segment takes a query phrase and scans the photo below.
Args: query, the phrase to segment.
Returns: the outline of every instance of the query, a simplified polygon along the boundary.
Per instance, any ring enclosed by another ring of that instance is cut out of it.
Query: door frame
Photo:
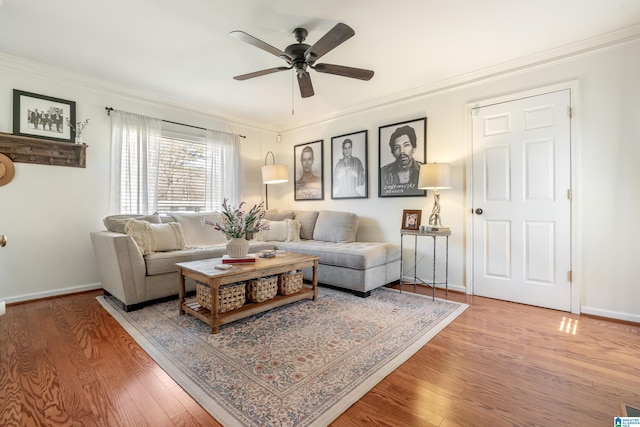
[[[466,192],[466,229],[470,231],[465,236],[466,254],[465,252],[466,263],[465,288],[468,295],[474,295],[473,244],[474,233],[473,224],[473,123],[472,117],[473,109],[492,105],[563,90],[569,90],[572,117],[570,123],[570,152],[571,208],[571,270],[572,274],[571,287],[571,313],[580,314],[581,308],[581,272],[579,268],[581,264],[580,257],[581,237],[580,192],[581,170],[579,150],[579,122],[580,118],[578,106],[579,102],[579,83],[577,79],[569,81],[491,98],[482,99],[468,102],[466,106],[465,122],[467,143],[466,188],[470,190]]]

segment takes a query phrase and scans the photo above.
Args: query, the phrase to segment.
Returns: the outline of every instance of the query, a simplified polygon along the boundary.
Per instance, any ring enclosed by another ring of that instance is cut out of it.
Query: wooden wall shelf
[[[4,154],[10,158],[15,162],[86,168],[86,144],[79,144],[55,141],[44,139],[13,135],[14,134],[0,133],[0,153]]]

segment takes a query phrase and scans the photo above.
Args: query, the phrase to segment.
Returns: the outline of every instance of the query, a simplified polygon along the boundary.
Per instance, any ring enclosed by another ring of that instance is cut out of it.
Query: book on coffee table
[[[256,255],[254,254],[248,254],[247,256],[243,257],[239,257],[235,258],[225,254],[222,258],[222,263],[225,264],[240,264],[255,263],[256,261]]]

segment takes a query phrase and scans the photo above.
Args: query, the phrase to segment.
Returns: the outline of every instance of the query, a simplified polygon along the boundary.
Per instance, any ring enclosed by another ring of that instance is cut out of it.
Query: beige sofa
[[[91,232],[91,239],[103,288],[107,293],[116,297],[127,311],[141,307],[146,302],[176,295],[178,287],[178,276],[176,263],[188,261],[219,257],[226,253],[226,237],[211,226],[201,224],[204,217],[215,220],[217,213],[177,213],[169,215],[114,215],[103,219],[107,231]],[[356,294],[366,298],[373,289],[400,280],[400,246],[395,244],[355,241],[358,223],[357,215],[345,212],[325,211],[268,211],[266,218],[270,223],[270,229],[259,233],[249,242],[251,253],[266,249],[277,249],[320,256],[318,272],[318,280],[321,284],[350,290]],[[188,292],[195,290],[195,282],[187,280],[186,287]],[[304,279],[311,280],[311,269],[304,271]]]

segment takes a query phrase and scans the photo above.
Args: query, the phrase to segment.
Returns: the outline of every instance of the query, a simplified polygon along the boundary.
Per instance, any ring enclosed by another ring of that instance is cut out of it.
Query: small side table
[[[435,300],[435,284],[444,284],[446,293],[448,296],[448,239],[451,234],[451,230],[422,232],[415,230],[409,230],[401,229],[401,264],[400,287],[400,292],[402,292],[402,279],[404,275],[403,250],[404,235],[414,236],[414,281],[413,279],[414,291],[418,281],[423,284],[431,286],[433,291],[433,300]],[[433,262],[432,281],[428,282],[417,277],[417,245],[418,237],[432,237],[433,241]],[[445,275],[445,282],[436,283],[436,256],[437,238],[440,237],[444,237],[446,242]]]

